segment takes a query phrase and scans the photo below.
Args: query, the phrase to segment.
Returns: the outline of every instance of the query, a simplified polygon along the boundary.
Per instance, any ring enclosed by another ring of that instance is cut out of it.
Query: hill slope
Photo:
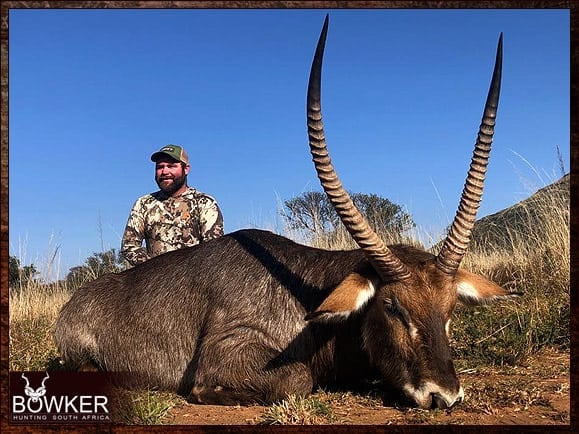
[[[510,207],[488,216],[483,217],[476,222],[472,232],[471,251],[482,251],[490,249],[504,249],[511,250],[517,241],[523,241],[531,245],[542,245],[542,234],[548,233],[550,225],[555,224],[562,218],[569,218],[570,194],[570,174],[566,174],[562,178],[547,186],[540,189],[528,198]]]

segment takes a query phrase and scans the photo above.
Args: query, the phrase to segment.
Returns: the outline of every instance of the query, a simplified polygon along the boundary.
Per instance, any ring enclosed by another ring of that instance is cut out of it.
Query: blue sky
[[[83,263],[92,253],[119,247],[129,210],[137,197],[156,190],[150,154],[168,142],[184,145],[192,159],[189,184],[216,197],[223,211],[226,232],[254,226],[283,232],[279,216],[280,202],[319,187],[308,149],[305,115],[306,85],[313,53],[326,12],[331,15],[322,80],[323,113],[329,150],[344,185],[351,191],[377,194],[403,206],[412,215],[420,230],[435,236],[452,220],[465,178],[490,79],[498,35],[504,33],[503,81],[496,133],[479,218],[511,205],[561,176],[556,148],[560,149],[567,172],[570,158],[569,83],[569,10],[388,10],[195,10],[95,10],[12,10],[9,16],[9,253],[42,270],[57,249],[53,278],[63,278],[70,267]]]

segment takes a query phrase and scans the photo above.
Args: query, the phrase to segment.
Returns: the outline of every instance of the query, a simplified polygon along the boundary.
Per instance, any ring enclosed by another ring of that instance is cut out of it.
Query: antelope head
[[[307,319],[321,321],[339,317],[343,318],[362,312],[362,331],[363,344],[371,363],[380,373],[384,381],[391,385],[414,404],[424,408],[448,408],[461,401],[464,395],[453,366],[448,338],[450,319],[457,302],[474,305],[514,295],[488,280],[459,268],[468,246],[481,199],[494,130],[500,91],[502,60],[502,33],[499,38],[491,82],[470,166],[456,215],[440,251],[436,256],[425,251],[404,245],[387,246],[360,213],[343,187],[331,161],[326,143],[321,111],[321,82],[322,62],[328,27],[328,17],[326,17],[311,67],[307,97],[307,122],[310,150],[320,183],[348,231],[367,257],[368,265],[353,273],[338,286]]]

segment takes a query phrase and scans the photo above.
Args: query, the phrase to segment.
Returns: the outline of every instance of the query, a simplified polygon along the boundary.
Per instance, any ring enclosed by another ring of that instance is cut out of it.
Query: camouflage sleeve
[[[144,228],[144,217],[141,211],[140,200],[137,200],[132,208],[126,225],[121,243],[121,254],[128,263],[132,266],[134,266],[149,259],[146,249],[142,245],[145,237]]]
[[[207,241],[222,236],[224,233],[224,226],[222,213],[216,201],[211,196],[206,196],[205,200],[201,201],[201,209],[199,210],[199,214],[201,234],[201,241]]]

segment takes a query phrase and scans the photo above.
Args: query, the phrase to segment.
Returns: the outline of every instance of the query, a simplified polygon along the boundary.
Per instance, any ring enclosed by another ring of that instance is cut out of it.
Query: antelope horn
[[[475,222],[483,191],[485,177],[493,136],[499,99],[501,81],[503,37],[501,32],[498,42],[494,69],[481,123],[470,166],[456,215],[441,249],[436,259],[436,267],[446,274],[454,276],[468,247],[473,226]]]
[[[344,225],[353,238],[364,252],[382,279],[386,281],[407,279],[412,275],[406,265],[395,256],[373,230],[353,203],[349,195],[343,187],[333,166],[326,145],[321,112],[321,74],[323,55],[328,25],[328,16],[326,16],[313,61],[310,73],[307,98],[307,119],[309,142],[314,164],[321,184]]]

